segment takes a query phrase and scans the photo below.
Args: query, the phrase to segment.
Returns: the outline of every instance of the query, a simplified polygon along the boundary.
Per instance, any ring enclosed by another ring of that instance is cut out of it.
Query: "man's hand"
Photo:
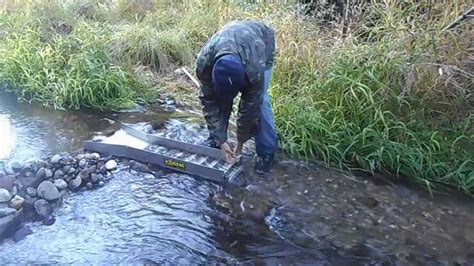
[[[244,143],[240,142],[238,142],[234,152],[235,156],[238,156],[242,154],[242,150]]]
[[[234,163],[235,161],[235,154],[230,146],[227,142],[224,142],[220,147],[225,159],[227,162],[228,163]]]

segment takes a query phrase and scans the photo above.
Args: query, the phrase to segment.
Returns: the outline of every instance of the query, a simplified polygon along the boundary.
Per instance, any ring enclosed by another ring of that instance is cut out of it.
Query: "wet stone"
[[[53,177],[54,179],[58,179],[63,177],[64,176],[64,172],[61,170],[59,169],[55,171]]]
[[[56,179],[58,180],[54,180],[54,184],[58,190],[65,190],[67,187],[67,182],[65,180],[61,179]]]
[[[54,224],[55,222],[55,218],[51,215],[46,217],[45,217],[42,222],[43,225],[45,225],[49,226]]]
[[[17,210],[20,210],[22,208],[25,201],[26,200],[22,197],[18,195],[17,195],[13,197],[10,202],[9,207],[13,208]]]
[[[54,155],[51,159],[51,163],[54,164],[58,164],[62,158],[63,157],[59,154]]]
[[[43,167],[41,167],[41,169],[40,167],[36,173],[36,177],[41,178],[45,177],[46,175],[46,169]]]
[[[26,238],[27,236],[32,234],[33,232],[29,226],[23,226],[15,233],[13,238],[15,242],[21,241],[22,240]]]
[[[34,208],[37,214],[42,217],[46,217],[50,216],[53,212],[53,209],[50,203],[43,199],[38,199],[34,204]]]
[[[93,184],[91,182],[87,182],[86,185],[86,189],[91,190],[93,188]]]
[[[4,170],[7,175],[11,175],[15,174],[14,170],[10,167],[11,166],[7,164],[6,166],[5,164]]]
[[[0,218],[13,214],[16,212],[16,209],[9,207],[2,207],[4,208],[0,208]]]
[[[35,188],[33,187],[30,187],[26,188],[26,194],[30,196],[31,197],[35,197],[37,194],[37,192]]]
[[[52,182],[48,181],[44,181],[38,186],[37,191],[38,196],[39,196],[49,201],[55,200],[59,198],[59,192],[55,185]]]
[[[80,175],[80,174],[73,179],[69,182],[69,187],[71,190],[75,190],[79,188],[80,187],[82,183],[82,179]]]
[[[3,188],[0,188],[0,203],[2,203],[9,202],[11,198],[11,195],[9,191]]]
[[[104,181],[99,181],[98,183],[98,187],[99,186],[101,187],[105,185]]]
[[[103,176],[99,174],[91,174],[91,181],[94,183],[96,183],[103,179]]]
[[[21,162],[16,160],[9,162],[9,164],[8,164],[13,171],[17,172],[21,171],[21,170],[24,166],[25,165]]]
[[[9,176],[2,176],[4,177],[0,177],[0,188],[2,188],[11,191],[13,187],[13,177]]]

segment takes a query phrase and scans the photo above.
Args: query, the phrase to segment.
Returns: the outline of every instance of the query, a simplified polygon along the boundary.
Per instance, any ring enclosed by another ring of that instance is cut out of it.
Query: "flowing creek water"
[[[428,193],[399,184],[379,183],[361,176],[344,174],[313,165],[282,159],[275,167],[270,179],[248,175],[246,187],[224,186],[180,174],[157,170],[154,175],[129,171],[126,161],[121,163],[112,181],[99,189],[72,194],[56,212],[56,221],[53,225],[31,224],[33,234],[18,242],[7,240],[0,244],[0,264],[28,263],[53,264],[85,263],[90,264],[120,263],[155,264],[224,263],[342,265],[443,265],[447,264],[474,265],[474,201],[465,197],[436,195],[433,199]],[[206,131],[199,117],[177,112],[164,112],[157,108],[145,111],[139,109],[121,113],[88,111],[70,112],[55,111],[31,104],[19,104],[12,95],[0,94],[0,127],[2,139],[0,143],[0,156],[23,159],[66,151],[73,153],[81,149],[83,141],[99,135],[110,135],[118,127],[112,120],[134,123],[148,122],[174,133],[178,138],[198,141],[206,138]]]

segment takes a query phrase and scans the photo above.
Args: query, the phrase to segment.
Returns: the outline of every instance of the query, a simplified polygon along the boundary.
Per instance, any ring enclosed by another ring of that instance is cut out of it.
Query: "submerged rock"
[[[13,238],[15,242],[21,241],[22,240],[26,238],[27,236],[32,234],[33,232],[29,226],[23,226],[15,233]]]
[[[16,212],[16,209],[8,207],[3,207],[5,208],[0,208],[0,218],[13,214]]]
[[[57,188],[59,190],[65,190],[67,187],[67,182],[63,179],[56,179],[58,180],[54,180],[54,184]]]
[[[13,187],[13,177],[9,176],[2,176],[4,177],[0,177],[0,188],[2,188],[11,191]]]
[[[18,195],[16,195],[10,200],[9,207],[13,208],[17,210],[20,210],[22,208],[25,201],[26,200],[22,197]]]
[[[37,191],[38,196],[43,198],[49,201],[55,200],[59,198],[59,192],[57,188],[52,182],[48,181],[44,181],[38,186]]]
[[[0,188],[0,203],[2,203],[9,202],[11,198],[11,195],[9,191],[3,188]]]
[[[37,214],[42,217],[46,217],[50,216],[53,212],[53,208],[51,204],[45,200],[43,199],[38,199],[34,204],[34,208]]]

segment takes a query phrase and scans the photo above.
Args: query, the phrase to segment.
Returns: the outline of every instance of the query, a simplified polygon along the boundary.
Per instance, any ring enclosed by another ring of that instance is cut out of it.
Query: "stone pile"
[[[111,172],[117,168],[117,162],[109,158],[102,158],[96,153],[83,153],[72,156],[66,153],[60,153],[44,160],[34,159],[25,162],[11,161],[0,167],[0,239],[10,236],[25,229],[17,230],[23,221],[38,220],[48,225],[54,223],[53,211],[55,207],[60,205],[65,197],[71,192],[83,189],[91,189],[102,186],[113,177]]]

